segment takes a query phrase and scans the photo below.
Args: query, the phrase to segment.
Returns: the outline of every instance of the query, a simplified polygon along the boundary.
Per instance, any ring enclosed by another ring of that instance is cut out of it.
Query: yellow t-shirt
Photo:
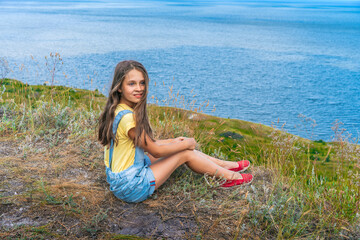
[[[114,146],[112,161],[112,172],[120,172],[128,168],[133,165],[135,156],[135,146],[132,140],[128,137],[128,132],[130,129],[135,127],[135,122],[134,118],[133,113],[126,113],[122,118],[118,126],[116,136],[118,140],[118,144]],[[121,110],[129,110],[133,112],[133,109],[125,104],[119,104],[115,111],[115,117]],[[109,151],[108,147],[105,147],[104,152],[104,161],[106,166],[109,167]]]

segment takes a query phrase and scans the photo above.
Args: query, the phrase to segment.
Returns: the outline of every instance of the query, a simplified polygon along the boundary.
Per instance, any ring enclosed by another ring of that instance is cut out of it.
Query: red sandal
[[[249,168],[250,166],[250,162],[247,160],[244,160],[236,162],[238,163],[238,167],[236,168],[228,169],[235,172],[242,172]]]
[[[253,180],[253,175],[249,174],[241,174],[242,178],[243,179],[226,180],[227,181],[219,186],[222,187],[232,187],[238,185],[245,185],[250,184]]]

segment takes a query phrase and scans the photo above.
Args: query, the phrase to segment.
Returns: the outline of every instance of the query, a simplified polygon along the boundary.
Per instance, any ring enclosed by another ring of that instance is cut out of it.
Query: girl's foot
[[[250,162],[247,160],[241,160],[243,161],[239,161],[237,162],[238,166],[239,167],[228,169],[235,172],[243,172],[250,167]]]
[[[242,179],[226,180],[227,181],[219,186],[222,187],[232,187],[237,185],[241,185],[250,184],[253,180],[253,176],[250,174],[241,174]]]

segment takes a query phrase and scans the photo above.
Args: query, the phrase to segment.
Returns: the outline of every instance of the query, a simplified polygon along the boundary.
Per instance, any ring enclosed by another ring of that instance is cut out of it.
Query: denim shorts
[[[155,178],[153,173],[150,167],[151,162],[148,156],[144,154],[143,150],[137,147],[136,149],[135,156],[134,164],[127,169],[118,173],[112,172],[110,168],[106,168],[107,181],[110,185],[110,189],[116,197],[124,201],[129,202],[140,202],[145,200],[152,195],[155,189]]]

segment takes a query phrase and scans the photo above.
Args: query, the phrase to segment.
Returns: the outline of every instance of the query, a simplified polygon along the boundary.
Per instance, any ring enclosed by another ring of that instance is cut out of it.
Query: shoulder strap
[[[116,137],[116,133],[117,133],[118,126],[123,116],[128,113],[132,113],[132,111],[128,110],[121,110],[116,116],[113,123],[113,128],[112,128],[114,136]],[[111,171],[112,169],[112,159],[114,147],[114,141],[115,140],[111,139],[111,143],[109,151],[109,167]]]

